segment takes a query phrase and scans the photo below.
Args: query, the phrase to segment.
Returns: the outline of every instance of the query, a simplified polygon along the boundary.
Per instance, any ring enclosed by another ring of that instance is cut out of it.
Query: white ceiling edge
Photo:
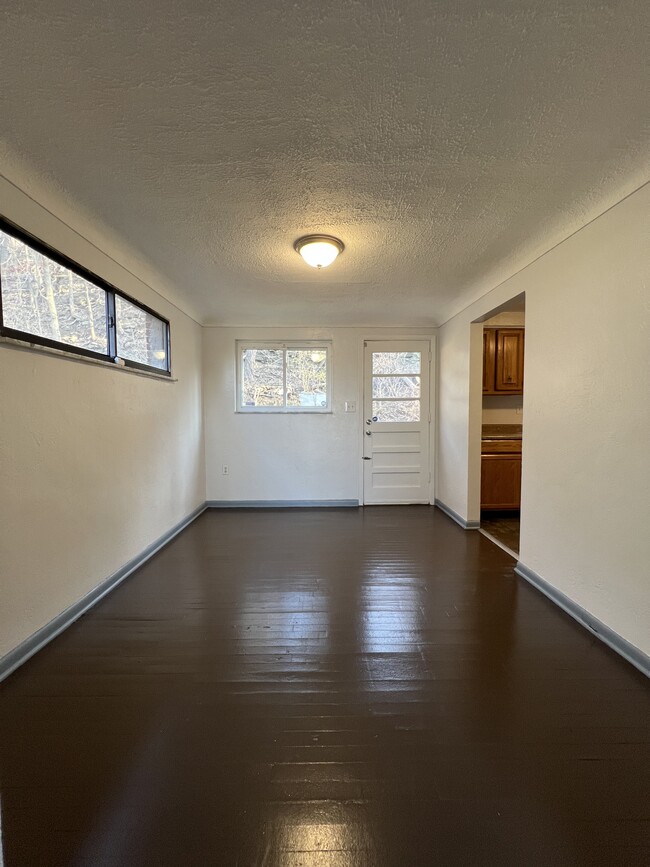
[[[39,171],[23,157],[19,157],[0,138],[0,180],[12,186],[19,194],[50,214],[52,218],[78,236],[167,302],[204,328],[342,328],[387,330],[396,329],[427,330],[438,329],[494,290],[501,286],[649,183],[650,179],[644,170],[631,175],[616,192],[600,198],[582,212],[569,228],[563,226],[532,250],[528,247],[519,257],[515,252],[499,267],[477,280],[456,304],[441,305],[439,316],[433,314],[428,322],[396,321],[392,325],[353,323],[349,325],[289,323],[282,321],[237,323],[208,321],[181,291],[164,276],[153,262],[141,254],[119,233],[108,227],[98,215],[90,211],[48,175]],[[3,213],[7,219],[12,220],[11,213]],[[29,232],[30,226],[20,226]],[[45,236],[42,242],[51,244]]]
[[[68,194],[54,179],[39,171],[23,157],[19,157],[0,138],[0,180],[14,189],[18,195],[48,214],[58,223],[90,245],[157,295],[199,325],[203,325],[200,314],[193,304],[157,269],[156,265],[137,252],[124,237],[107,226],[100,217],[86,208],[76,199]],[[43,241],[47,246],[56,247],[51,238],[39,236],[32,226],[21,223],[19,227]],[[4,212],[5,196],[0,196],[0,214],[11,222],[18,223],[15,214]],[[87,263],[79,260],[78,264],[91,270]],[[73,256],[61,248],[60,252],[75,260]],[[113,282],[104,274],[97,274],[108,282]]]
[[[590,208],[585,210],[580,220],[575,222],[569,230],[559,231],[555,240],[538,245],[538,250],[531,256],[522,256],[519,265],[511,259],[500,268],[494,270],[490,275],[475,282],[473,287],[468,290],[468,294],[456,305],[448,305],[449,311],[442,314],[436,325],[438,329],[466,310],[489,293],[501,287],[511,279],[533,265],[543,257],[613,209],[650,183],[650,178],[646,171],[640,171],[630,177],[616,192],[602,198]],[[518,289],[512,297],[521,293]]]
[[[362,331],[370,333],[380,332],[385,334],[408,333],[410,337],[418,334],[430,336],[436,332],[438,327],[434,325],[426,326],[403,325],[398,322],[394,325],[381,325],[366,323],[348,325],[324,324],[284,325],[280,323],[273,324],[245,323],[239,323],[230,324],[210,324],[201,326],[207,330],[214,330],[219,329],[226,330],[271,331],[281,331],[286,334],[290,332],[320,332],[324,333],[343,330],[354,331]]]

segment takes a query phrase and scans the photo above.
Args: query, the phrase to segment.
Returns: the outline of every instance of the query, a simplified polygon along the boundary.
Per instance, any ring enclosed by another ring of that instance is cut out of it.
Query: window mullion
[[[283,350],[283,408],[287,409],[287,351],[286,346]]]
[[[116,321],[115,300],[115,294],[112,292],[107,292],[106,297],[106,318],[107,326],[108,348],[108,355],[112,358],[117,357]]]

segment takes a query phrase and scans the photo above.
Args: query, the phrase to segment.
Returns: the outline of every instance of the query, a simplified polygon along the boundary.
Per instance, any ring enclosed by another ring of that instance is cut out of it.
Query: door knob
[[[366,418],[366,424],[369,425],[372,423],[372,419],[368,418],[367,420]]]
[[[368,430],[365,432],[366,436],[370,436],[372,435],[371,431]]]

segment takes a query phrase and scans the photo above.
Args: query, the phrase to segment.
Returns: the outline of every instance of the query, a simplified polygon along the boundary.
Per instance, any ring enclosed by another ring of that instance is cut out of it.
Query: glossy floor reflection
[[[480,534],[466,532],[430,507],[376,507],[354,510],[214,511],[207,513],[86,616],[5,682],[0,689],[0,803],[5,867],[221,865],[236,867],[379,867],[386,865],[638,865],[650,863],[648,787],[650,697],[645,679],[513,574],[512,559]]]

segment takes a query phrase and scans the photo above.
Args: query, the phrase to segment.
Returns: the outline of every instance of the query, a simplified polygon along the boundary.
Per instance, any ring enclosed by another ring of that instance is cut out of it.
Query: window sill
[[[120,365],[112,361],[87,357],[60,349],[46,346],[6,336],[0,336],[0,346],[22,351],[35,352],[43,355],[64,358],[70,361],[83,364],[103,367],[129,374],[167,382],[177,382],[178,380],[167,374]]]
[[[314,411],[297,410],[275,411],[255,411],[235,410],[235,413],[243,416],[254,416],[277,415],[332,415],[334,410],[330,410]]]

